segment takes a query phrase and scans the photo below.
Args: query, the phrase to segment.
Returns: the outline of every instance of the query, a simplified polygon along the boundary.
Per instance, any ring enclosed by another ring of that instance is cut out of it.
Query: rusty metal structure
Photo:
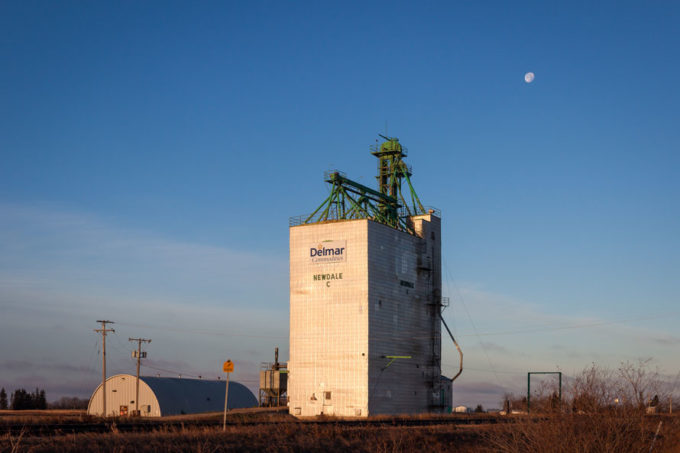
[[[272,407],[285,406],[287,403],[287,394],[288,372],[286,364],[281,364],[278,359],[278,346],[275,350],[275,358],[273,363],[264,361],[261,365],[260,375],[259,404],[262,407]]]

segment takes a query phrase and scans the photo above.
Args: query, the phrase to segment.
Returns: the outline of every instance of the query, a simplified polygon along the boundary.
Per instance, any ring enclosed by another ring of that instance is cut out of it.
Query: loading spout
[[[463,370],[463,355],[462,351],[447,325],[443,318],[443,317],[440,312],[440,318],[455,346],[458,351],[460,358],[460,367],[458,372],[451,380],[452,382],[456,380],[461,374]]]

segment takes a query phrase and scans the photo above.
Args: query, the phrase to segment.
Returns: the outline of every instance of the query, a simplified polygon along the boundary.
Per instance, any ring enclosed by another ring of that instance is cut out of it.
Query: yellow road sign
[[[223,371],[226,373],[230,373],[234,371],[234,364],[231,360],[227,360],[223,365]]]

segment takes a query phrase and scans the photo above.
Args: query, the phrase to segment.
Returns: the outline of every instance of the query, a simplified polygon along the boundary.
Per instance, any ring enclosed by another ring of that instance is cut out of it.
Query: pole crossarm
[[[101,329],[94,329],[94,331],[98,333],[102,333],[104,335],[109,332],[115,332],[115,330],[113,329],[106,328],[106,324],[114,324],[114,322],[113,321],[105,320],[98,320],[95,322],[103,324]]]

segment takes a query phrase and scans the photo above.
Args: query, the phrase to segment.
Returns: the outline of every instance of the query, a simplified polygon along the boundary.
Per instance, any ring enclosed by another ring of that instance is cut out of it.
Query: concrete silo
[[[445,380],[441,380],[441,225],[439,211],[424,208],[410,183],[411,170],[403,161],[406,151],[396,138],[383,137],[386,141],[372,150],[378,161],[378,191],[350,180],[338,171],[325,175],[332,193],[312,215],[291,219],[290,234],[290,351],[288,392],[290,413],[297,416],[329,415],[354,416],[442,411]]]

